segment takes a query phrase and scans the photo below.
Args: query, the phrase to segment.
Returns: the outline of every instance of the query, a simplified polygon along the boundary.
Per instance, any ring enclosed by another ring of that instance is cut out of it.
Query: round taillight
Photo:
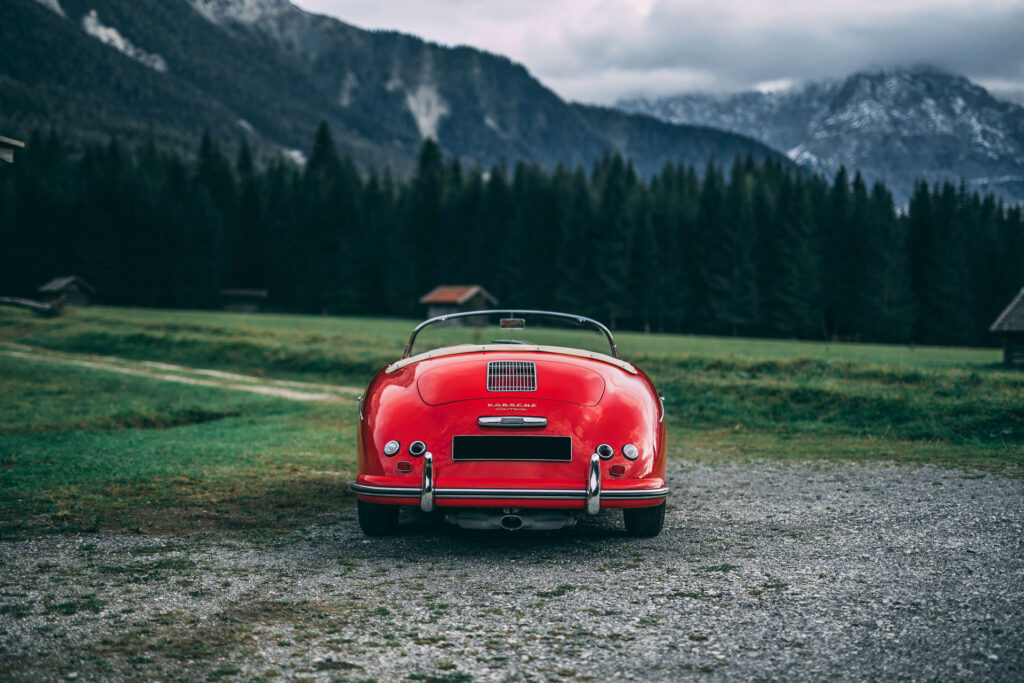
[[[408,448],[410,455],[416,457],[420,457],[425,453],[427,448],[425,442],[418,440],[411,443]]]
[[[607,444],[601,444],[597,447],[596,452],[600,458],[605,460],[609,459],[613,456],[614,452],[613,448]]]
[[[629,460],[635,460],[639,457],[639,452],[636,446],[632,444],[627,444],[622,447],[622,452],[623,456]]]
[[[384,446],[383,451],[386,456],[392,456],[396,455],[399,450],[401,446],[399,441],[395,440],[389,440]]]

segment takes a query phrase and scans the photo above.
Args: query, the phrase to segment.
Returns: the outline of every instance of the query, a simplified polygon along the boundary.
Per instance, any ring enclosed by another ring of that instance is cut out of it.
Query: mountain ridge
[[[963,179],[973,190],[992,191],[1011,202],[1024,202],[1024,107],[995,97],[964,77],[930,66],[864,70],[842,79],[806,83],[788,90],[763,93],[755,91],[725,95],[691,94],[660,98],[622,100],[616,105],[628,112],[645,113],[675,123],[699,123],[745,134],[784,151],[791,159],[814,170],[832,174],[842,166],[888,184],[902,202],[909,197],[918,179],[934,182]]]
[[[390,167],[401,173],[411,169],[423,139],[434,138],[450,153],[473,165],[529,160],[545,166],[589,164],[610,150],[628,154],[640,173],[651,175],[669,161],[702,166],[710,155],[724,160],[739,155],[790,163],[780,152],[747,137],[704,127],[668,124],[653,118],[566,102],[510,59],[464,46],[446,47],[393,31],[365,31],[330,17],[309,13],[281,0],[8,0],[0,5],[0,103],[0,125],[8,135],[27,135],[30,129],[56,126],[84,141],[99,142],[113,135],[130,140],[152,136],[161,144],[191,151],[205,128],[221,139],[247,139],[255,148],[301,155],[320,120],[328,122],[342,151],[353,156],[361,167]]]

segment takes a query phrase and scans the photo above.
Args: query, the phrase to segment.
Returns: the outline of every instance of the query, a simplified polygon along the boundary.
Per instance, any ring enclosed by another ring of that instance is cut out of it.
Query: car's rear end
[[[353,488],[360,500],[360,520],[367,533],[389,533],[397,522],[397,506],[408,505],[442,513],[453,524],[472,529],[557,529],[574,523],[577,516],[612,508],[626,509],[627,529],[648,536],[660,531],[666,494],[663,407],[650,380],[630,364],[604,354],[540,346],[487,344],[453,348],[400,361],[381,371],[370,383],[361,404],[358,476]]]

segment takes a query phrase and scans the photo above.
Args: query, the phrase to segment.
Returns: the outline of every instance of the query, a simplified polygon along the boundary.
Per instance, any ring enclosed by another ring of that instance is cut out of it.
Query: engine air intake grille
[[[537,387],[536,376],[536,364],[529,361],[490,361],[487,365],[487,390],[494,392],[525,392],[536,391]]]

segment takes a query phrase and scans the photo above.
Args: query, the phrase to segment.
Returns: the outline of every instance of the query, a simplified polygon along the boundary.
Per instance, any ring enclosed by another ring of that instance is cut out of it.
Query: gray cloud
[[[711,3],[688,0],[428,0],[379,0],[371,4],[356,0],[299,0],[300,5],[362,26],[403,30],[446,44],[464,43],[504,54],[524,63],[537,76],[567,99],[607,103],[625,95],[652,95],[691,91],[735,91],[774,82],[839,77],[856,70],[871,67],[929,63],[963,74],[1006,92],[1024,91],[1024,0],[861,0],[855,3],[802,0],[721,0]]]

